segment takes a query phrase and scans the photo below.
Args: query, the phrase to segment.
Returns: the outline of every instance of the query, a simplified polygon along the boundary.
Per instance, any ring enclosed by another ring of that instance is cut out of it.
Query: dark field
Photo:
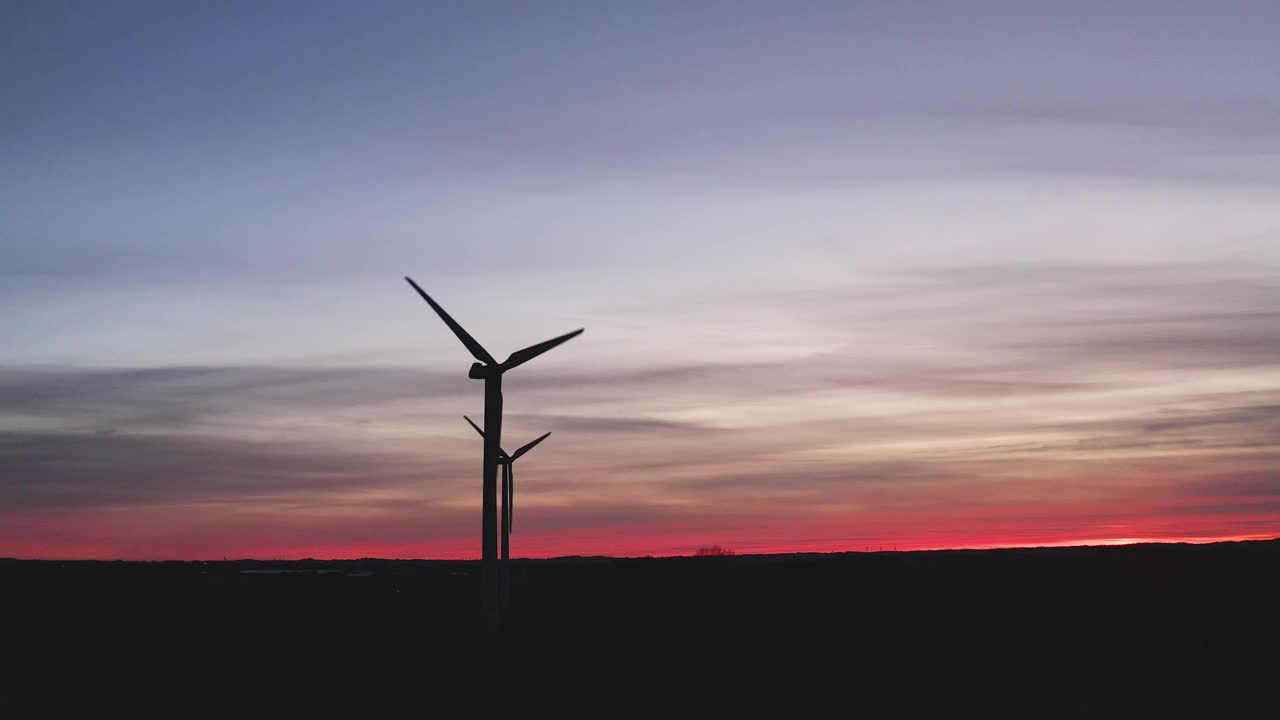
[[[1104,548],[612,560],[581,558],[513,563],[514,613],[502,643],[486,641],[478,610],[478,563],[418,561],[127,563],[0,561],[8,707],[31,698],[33,709],[7,716],[288,717],[560,717],[772,716],[777,717],[1045,717],[1280,717],[1280,541],[1193,546],[1157,545]]]

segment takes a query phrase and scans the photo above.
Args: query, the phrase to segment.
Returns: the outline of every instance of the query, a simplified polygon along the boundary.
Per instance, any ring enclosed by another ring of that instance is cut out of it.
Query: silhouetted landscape
[[[952,716],[1151,716],[1155,713],[1262,717],[1280,707],[1275,685],[1280,621],[1280,540],[1192,545],[621,559],[584,557],[512,561],[514,605],[494,667],[479,666],[487,642],[479,604],[480,562],[372,560],[339,561],[115,562],[3,561],[0,566],[9,655],[20,660],[13,687],[32,694],[43,717],[85,706],[114,716],[217,717],[405,716],[620,717],[707,716],[947,717]]]

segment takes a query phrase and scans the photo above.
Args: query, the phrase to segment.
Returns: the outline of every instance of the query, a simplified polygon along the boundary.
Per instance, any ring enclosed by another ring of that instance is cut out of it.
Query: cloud
[[[1119,368],[1213,370],[1278,367],[1280,341],[1280,266],[1263,262],[1250,266],[1229,263],[1109,265],[1049,264],[980,265],[904,272],[850,294],[843,290],[812,293],[798,305],[830,325],[892,338],[896,345],[936,348],[936,357],[911,361],[928,364],[926,378],[946,377],[946,365],[959,356],[971,360],[957,369],[975,371],[986,365],[1003,380],[1025,377],[1026,381],[1086,384],[1106,380],[1105,371]]]
[[[1188,496],[1193,496],[1224,498],[1257,498],[1271,500],[1280,502],[1280,469],[1272,469],[1227,473],[1198,478],[1184,485],[1183,489]]]
[[[721,433],[717,429],[691,422],[682,422],[652,418],[575,415],[562,415],[551,413],[513,413],[504,415],[504,422],[513,422],[528,426],[535,426],[540,423],[567,433],[598,435],[634,435],[652,438],[704,437]]]
[[[187,366],[122,369],[70,368],[0,368],[0,405],[8,412],[67,417],[91,417],[98,423],[188,424],[199,419],[276,408],[308,410],[374,405],[420,396],[455,396],[465,389],[454,375],[412,369],[355,367],[323,369],[291,367]]]
[[[409,455],[378,454],[305,443],[271,443],[163,435],[15,433],[0,433],[0,462],[6,469],[0,484],[0,506],[42,508],[182,504],[262,504],[266,507],[313,505],[375,505],[393,496],[395,503],[418,504],[460,493],[460,482],[470,468],[451,461],[424,462]]]
[[[673,106],[635,103],[631,98],[602,99],[577,107],[557,107],[513,118],[498,116],[440,130],[453,141],[443,152],[457,172],[484,170],[520,175],[528,167],[537,168],[543,184],[548,177],[577,182],[622,177],[679,184],[713,184],[715,188],[848,186],[977,177],[1087,177],[1197,185],[1270,185],[1280,178],[1272,164],[1261,160],[1280,148],[1280,134],[1275,131],[1280,105],[1263,98],[1216,102],[1112,98],[1076,101],[1024,93],[1019,98],[885,97],[875,100],[832,97],[798,97],[776,92],[704,97],[690,93]]]

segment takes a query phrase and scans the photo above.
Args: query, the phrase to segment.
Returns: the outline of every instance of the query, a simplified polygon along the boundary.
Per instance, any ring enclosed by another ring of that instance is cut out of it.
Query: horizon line
[[[896,549],[816,551],[812,550],[757,552],[738,552],[728,547],[730,557],[759,557],[797,555],[901,554],[931,552],[981,551],[1121,547],[1141,545],[1202,545],[1280,541],[1280,535],[1265,534],[1200,538],[1097,538],[1022,545],[962,545]],[[32,557],[0,556],[0,561],[31,562],[111,562],[156,563],[180,562],[188,563],[231,562],[346,562],[366,560],[428,562],[481,562],[481,558],[383,557],[371,556],[349,557],[319,557],[269,558],[247,557],[200,558],[182,559],[177,558],[153,559],[64,557]],[[694,551],[689,553],[631,554],[575,554],[544,557],[513,557],[512,560],[531,561],[546,561],[570,559],[635,559],[696,558]]]

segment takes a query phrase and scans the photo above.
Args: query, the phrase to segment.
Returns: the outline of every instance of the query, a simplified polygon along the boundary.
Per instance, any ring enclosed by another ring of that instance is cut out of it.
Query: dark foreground
[[[514,614],[502,644],[486,641],[479,618],[477,563],[416,561],[162,563],[0,562],[5,656],[11,660],[4,696],[10,710],[28,698],[37,703],[21,717],[102,716],[159,717],[600,717],[1045,717],[1199,716],[1280,717],[1280,541],[1191,546],[1157,545],[1104,548],[614,560],[582,558],[514,563]]]

